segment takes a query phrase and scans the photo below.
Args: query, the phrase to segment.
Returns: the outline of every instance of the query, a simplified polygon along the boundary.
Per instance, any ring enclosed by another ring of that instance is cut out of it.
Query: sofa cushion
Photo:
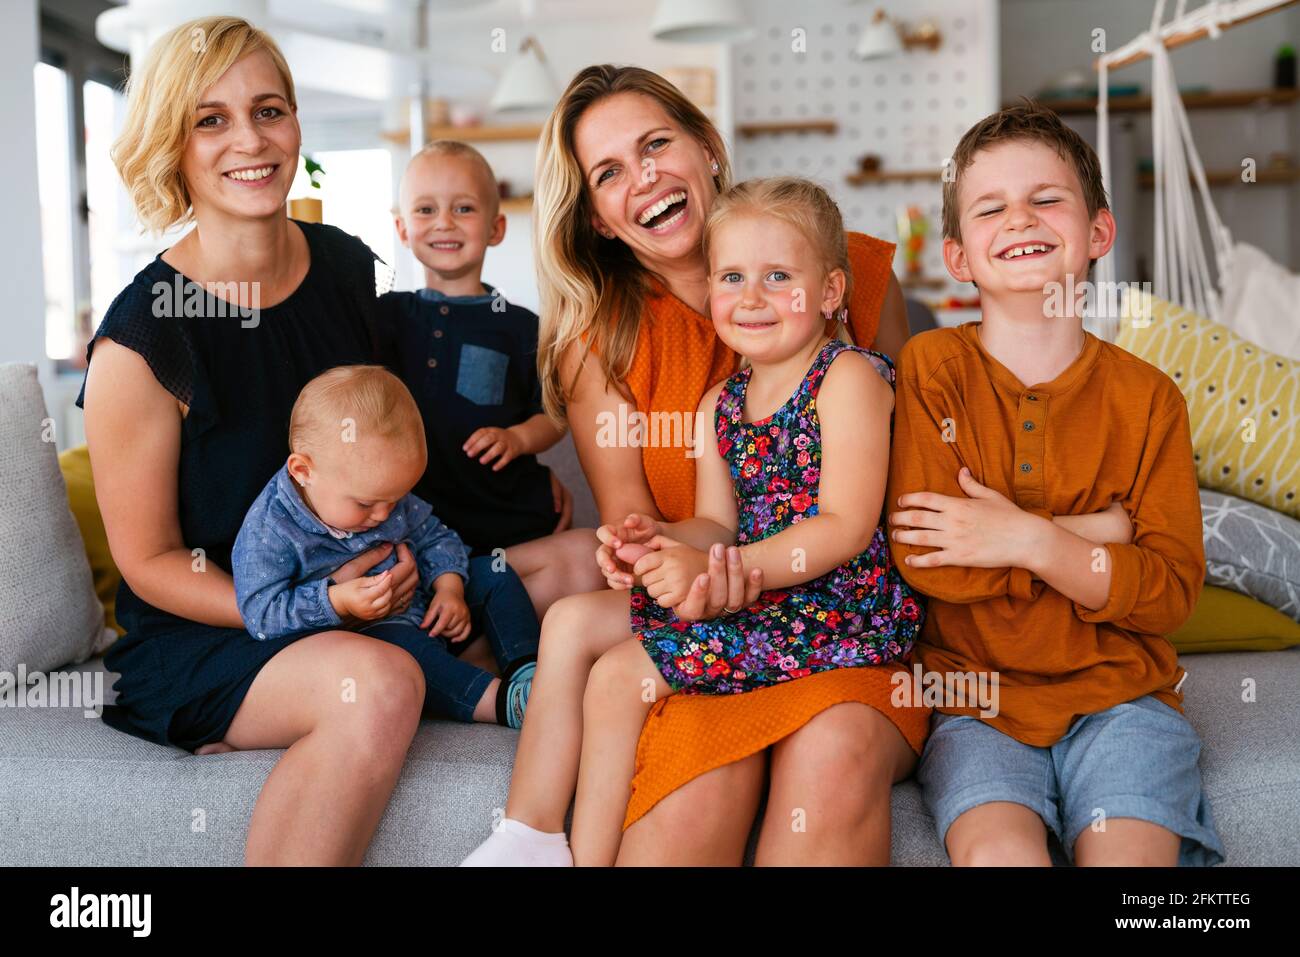
[[[200,757],[118,733],[78,709],[33,709],[0,714],[5,729],[0,745],[0,861],[36,866],[240,864],[247,826],[258,792],[281,751],[251,751]],[[1187,715],[1203,740],[1201,771],[1230,865],[1300,865],[1300,753],[1293,730],[1300,724],[1300,649],[1267,653],[1197,655],[1182,660],[1190,675],[1185,686]],[[517,733],[493,726],[424,721],[421,725],[402,775],[366,858],[369,864],[448,865],[457,863],[483,839],[497,809],[504,807]],[[892,805],[892,859],[895,864],[938,865],[948,862],[914,779],[894,787]],[[87,674],[104,670],[98,657],[79,669]]]
[[[0,652],[0,692],[13,687],[20,664],[29,674],[87,658],[105,634],[103,609],[96,597],[83,543],[69,508],[56,453],[52,421],[48,416],[34,365],[12,363],[0,365],[0,487],[5,495],[0,505]]]
[[[1200,489],[1207,571],[1206,584],[1228,588],[1258,600],[1300,622],[1300,521],[1280,512],[1234,496],[1206,489]]]

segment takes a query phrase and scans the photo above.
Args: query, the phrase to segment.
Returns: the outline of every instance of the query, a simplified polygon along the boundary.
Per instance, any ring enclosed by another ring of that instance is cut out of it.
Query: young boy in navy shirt
[[[413,393],[423,415],[430,465],[415,490],[478,556],[503,555],[524,581],[539,615],[561,595],[602,587],[593,558],[597,543],[592,530],[562,530],[569,522],[561,513],[561,491],[535,456],[561,440],[563,433],[543,414],[537,364],[538,317],[531,311],[512,303],[480,278],[487,248],[503,241],[506,225],[493,172],[479,151],[458,141],[441,140],[431,143],[413,157],[403,176],[395,224],[399,237],[423,266],[425,289],[387,294],[380,299],[381,320],[394,351],[392,365]],[[589,574],[565,572],[565,568],[585,569]]]

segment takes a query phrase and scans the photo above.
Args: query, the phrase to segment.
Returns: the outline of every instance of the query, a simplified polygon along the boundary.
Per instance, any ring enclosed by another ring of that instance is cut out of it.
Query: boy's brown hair
[[[1025,98],[1021,104],[1007,107],[982,119],[963,135],[951,159],[942,189],[943,237],[961,241],[958,190],[963,173],[970,165],[978,152],[1004,142],[1019,140],[1044,143],[1054,148],[1061,157],[1071,163],[1079,179],[1090,220],[1100,209],[1109,208],[1097,155],[1091,146],[1075,131],[1063,123],[1055,111]]]

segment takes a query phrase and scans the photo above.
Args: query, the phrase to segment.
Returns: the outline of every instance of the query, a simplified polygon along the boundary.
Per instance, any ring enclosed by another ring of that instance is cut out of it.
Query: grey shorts
[[[1207,866],[1223,862],[1224,854],[1203,789],[1198,764],[1200,738],[1182,714],[1150,695],[1078,719],[1064,737],[1049,747],[1034,747],[1020,742],[972,716],[935,713],[917,774],[927,806],[934,817],[942,843],[952,823],[966,811],[990,802],[1014,802],[1038,813],[1073,861],[1074,841],[1100,818],[1134,818],[1154,823],[1182,837],[1179,865]]]

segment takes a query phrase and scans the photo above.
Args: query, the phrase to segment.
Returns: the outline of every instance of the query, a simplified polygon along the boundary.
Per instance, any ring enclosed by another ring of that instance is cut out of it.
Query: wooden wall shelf
[[[869,173],[861,172],[849,174],[845,177],[847,182],[855,186],[861,186],[880,183],[916,181],[941,181],[942,175],[940,170],[883,170]]]
[[[500,210],[504,213],[531,213],[533,206],[533,196],[531,195],[505,198],[500,201]]]
[[[801,134],[812,133],[835,134],[838,130],[838,123],[833,120],[790,121],[778,121],[743,123],[736,125],[736,131],[742,136],[748,138],[760,135],[769,135],[787,133],[796,133]]]
[[[468,142],[515,141],[537,140],[542,130],[541,124],[517,124],[515,125],[487,125],[463,127],[430,125],[426,129],[426,142],[438,139],[450,139]],[[381,137],[388,141],[403,145],[409,144],[409,129],[382,132]]]
[[[1279,185],[1300,182],[1300,169],[1274,169],[1264,168],[1256,170],[1256,179],[1254,183],[1246,183],[1241,180],[1241,170],[1206,170],[1206,184],[1213,186],[1244,185]],[[1138,177],[1138,183],[1141,188],[1148,189],[1154,188],[1155,178],[1153,173],[1141,173]]]
[[[1285,106],[1300,100],[1300,89],[1263,89],[1251,90],[1193,93],[1182,96],[1184,107],[1189,110],[1204,110]],[[1061,115],[1095,113],[1097,104],[1095,96],[1089,98],[1047,99],[1038,102]],[[1149,95],[1110,97],[1108,111],[1114,113],[1151,112],[1152,102]]]

